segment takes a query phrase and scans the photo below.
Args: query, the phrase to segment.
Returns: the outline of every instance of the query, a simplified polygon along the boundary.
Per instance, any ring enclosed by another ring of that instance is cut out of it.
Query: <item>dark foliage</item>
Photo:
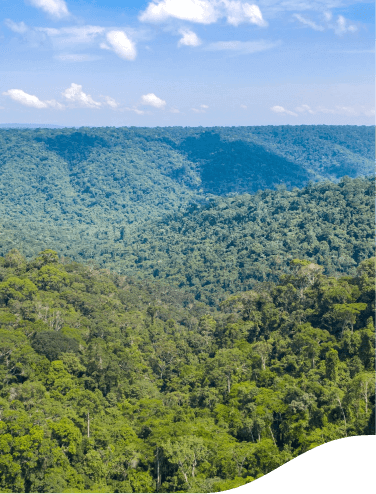
[[[79,347],[78,341],[59,332],[43,331],[36,334],[31,341],[31,344],[33,348],[38,354],[46,356],[51,361],[58,360],[62,353],[72,352],[74,353],[78,353]]]

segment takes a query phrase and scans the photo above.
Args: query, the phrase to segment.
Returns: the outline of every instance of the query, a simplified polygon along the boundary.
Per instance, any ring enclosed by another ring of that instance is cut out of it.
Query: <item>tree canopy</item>
[[[161,300],[158,285],[144,287],[118,274],[58,258],[55,252],[48,250],[29,260],[13,249],[0,259],[1,293],[17,294],[2,297],[0,304],[0,490],[4,492],[207,492],[223,491],[242,485],[268,473],[292,458],[324,442],[351,435],[374,434],[374,259],[362,261],[352,276],[326,276],[320,266],[306,259],[293,259],[285,275],[277,283],[254,290],[238,292],[223,301],[218,309],[194,300],[184,309],[178,299]]]

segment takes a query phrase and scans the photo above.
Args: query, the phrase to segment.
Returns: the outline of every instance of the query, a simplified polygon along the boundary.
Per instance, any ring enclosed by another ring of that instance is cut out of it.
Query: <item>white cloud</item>
[[[209,44],[206,48],[206,50],[213,51],[226,51],[243,54],[249,54],[263,51],[271,49],[280,45],[281,43],[280,41],[274,42],[262,40],[255,41],[250,41],[246,42],[242,41],[224,41],[216,42]]]
[[[339,15],[336,23],[333,27],[334,31],[337,35],[341,35],[346,33],[349,32],[353,32],[357,31],[357,27],[354,25],[348,25],[347,20],[341,15]]]
[[[82,85],[72,83],[70,87],[65,90],[62,94],[64,98],[66,98],[69,102],[78,104],[79,106],[89,108],[100,108],[102,105],[102,103],[94,101],[93,98],[82,91]]]
[[[293,17],[299,21],[302,24],[307,27],[311,27],[313,29],[317,31],[324,31],[325,29],[324,27],[319,25],[312,21],[303,17],[302,15],[298,14],[293,14]]]
[[[28,31],[28,27],[27,26],[23,21],[18,23],[15,22],[10,19],[6,19],[5,22],[5,24],[9,29],[18,34],[23,34],[27,32]]]
[[[146,112],[137,108],[135,105],[134,107],[130,108],[131,107],[126,107],[122,110],[127,111],[131,111],[139,115],[143,115],[151,112]]]
[[[276,105],[277,106],[273,106],[271,109],[273,112],[283,114],[294,116],[298,116],[297,114],[284,108],[284,107]]]
[[[64,106],[54,100],[48,100],[44,101],[40,100],[37,96],[29,94],[20,89],[11,89],[1,94],[8,96],[13,100],[23,105],[39,109],[45,109],[49,108],[62,109]]]
[[[109,106],[114,109],[116,109],[119,105],[114,98],[113,98],[109,96],[105,96],[105,100],[108,106]]]
[[[179,114],[181,113],[179,109],[175,108],[172,108],[168,111],[171,111],[169,112],[175,114]]]
[[[310,105],[304,104],[300,106],[295,108],[295,110],[301,113],[305,113],[306,112],[312,114],[316,113],[311,109]]]
[[[241,103],[240,108],[244,109],[247,109],[247,106],[243,104],[242,105]]]
[[[66,4],[64,0],[27,0],[27,3],[29,3],[33,6],[42,10],[47,13],[51,16],[60,19],[66,17],[70,15]]]
[[[61,61],[70,62],[84,62],[100,60],[101,58],[102,57],[85,54],[62,54],[54,57],[56,59]]]
[[[191,46],[196,47],[202,44],[202,43],[198,36],[192,31],[188,29],[182,29],[179,31],[182,36],[178,43],[178,46]]]
[[[222,18],[226,18],[229,24],[236,26],[242,23],[250,23],[265,27],[267,23],[263,18],[262,14],[258,6],[241,0],[154,0],[148,4],[145,11],[140,14],[139,19],[143,22],[151,22],[153,23],[164,22],[171,18],[204,24],[211,24],[216,22]]]
[[[304,17],[299,14],[293,14],[293,18],[297,19],[300,23],[317,31],[324,31],[330,29],[334,30],[335,34],[340,35],[344,34],[348,32],[354,32],[358,30],[357,26],[348,23],[348,21],[341,15],[339,15],[335,23],[332,23],[333,16],[331,12],[327,11],[323,13],[325,24],[325,26],[319,25],[313,21]]]
[[[104,49],[109,49],[115,52],[120,58],[131,61],[135,60],[137,53],[136,46],[134,42],[130,40],[124,31],[109,31],[106,36],[107,44],[103,43],[99,46]]]
[[[142,97],[142,104],[144,105],[151,106],[157,108],[164,108],[167,102],[163,100],[158,97],[153,93],[148,93],[150,94],[144,95]]]
[[[205,0],[163,0],[150,2],[146,10],[140,15],[139,19],[143,22],[162,22],[171,17],[183,20],[206,24],[210,24],[218,20],[218,14],[211,1]]]
[[[264,27],[268,25],[266,21],[264,20],[260,9],[257,5],[246,3],[239,1],[233,1],[223,0],[224,12],[227,18],[227,22],[232,25],[237,26],[242,23],[246,22],[260,26]]]

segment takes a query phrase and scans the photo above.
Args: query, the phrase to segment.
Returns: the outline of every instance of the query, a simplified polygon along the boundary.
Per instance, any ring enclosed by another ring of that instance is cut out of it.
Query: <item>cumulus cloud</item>
[[[292,116],[298,116],[297,113],[291,111],[284,108],[284,107],[277,105],[271,108],[272,111],[276,113],[289,115]]]
[[[163,0],[159,1],[154,1],[149,4],[144,12],[142,12],[139,18],[141,22],[162,22],[172,17],[182,20],[206,24],[210,24],[218,20],[218,15],[211,1],[205,0]]]
[[[141,100],[143,105],[150,106],[160,109],[164,108],[167,102],[163,100],[158,97],[153,93],[148,93],[150,94],[143,95]]]
[[[297,20],[306,27],[309,27],[317,31],[324,31],[330,29],[334,31],[338,35],[342,35],[349,32],[354,32],[358,29],[356,25],[350,24],[348,22],[342,15],[339,15],[336,21],[332,23],[333,17],[331,12],[327,11],[323,13],[324,23],[326,25],[320,25],[313,21],[299,14],[293,14],[293,18]]]
[[[188,29],[182,29],[179,31],[182,36],[178,43],[178,46],[191,46],[196,47],[202,44],[202,43],[198,36],[192,31]]]
[[[145,11],[140,14],[139,19],[143,22],[151,22],[153,23],[164,22],[171,18],[204,24],[211,24],[216,22],[222,18],[226,18],[228,23],[236,26],[242,23],[250,23],[265,27],[267,23],[263,18],[262,14],[258,6],[241,0],[153,0],[147,7]]]
[[[102,103],[93,100],[91,96],[87,94],[82,91],[82,85],[72,83],[70,87],[65,90],[62,94],[63,96],[68,102],[76,104],[79,106],[89,108],[100,108],[102,105]]]
[[[27,26],[23,21],[18,23],[15,22],[10,19],[6,19],[5,22],[5,24],[9,29],[18,34],[24,34],[28,31],[28,27]]]
[[[37,96],[29,94],[20,89],[11,89],[1,94],[8,96],[13,100],[23,105],[39,109],[44,109],[51,108],[60,109],[64,106],[54,100],[48,100],[44,101],[40,100]]]
[[[66,17],[70,15],[66,4],[64,0],[27,0],[27,4],[28,3],[37,8],[42,10],[51,16],[55,18],[60,19]]]
[[[117,103],[115,99],[109,96],[106,96],[104,97],[107,105],[114,109],[118,108],[119,104]]]
[[[109,31],[106,36],[106,39],[108,44],[104,43],[100,44],[101,48],[111,50],[117,54],[120,58],[131,61],[135,60],[137,53],[136,46],[134,42],[128,37],[124,31]]]
[[[237,53],[242,54],[249,54],[253,53],[260,52],[271,49],[280,45],[281,44],[280,40],[275,42],[263,40],[258,40],[256,41],[250,41],[246,42],[242,41],[221,41],[212,43],[207,46],[205,50],[214,51],[225,51]]]

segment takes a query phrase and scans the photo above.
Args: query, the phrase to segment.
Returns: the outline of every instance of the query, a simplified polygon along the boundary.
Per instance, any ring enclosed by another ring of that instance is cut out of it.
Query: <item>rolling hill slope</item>
[[[61,253],[77,259],[95,258],[102,263],[114,261],[114,252],[126,240],[128,244],[145,221],[157,221],[174,212],[186,210],[190,204],[198,204],[219,196],[230,197],[285,185],[289,188],[302,187],[310,181],[327,179],[336,181],[345,175],[352,177],[369,175],[372,169],[374,152],[373,127],[337,126],[269,126],[263,127],[204,128],[91,128],[69,129],[0,129],[0,166],[2,179],[0,185],[0,254],[17,245],[22,246],[23,253],[30,257],[46,247],[57,249]]]

